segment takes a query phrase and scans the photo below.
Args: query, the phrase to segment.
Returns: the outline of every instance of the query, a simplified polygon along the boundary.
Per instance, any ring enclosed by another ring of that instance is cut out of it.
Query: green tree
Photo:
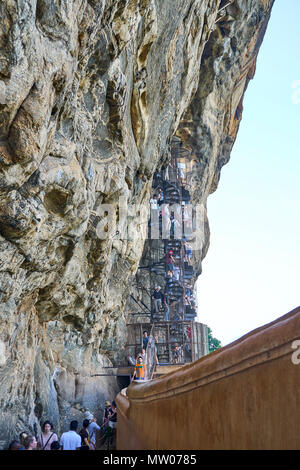
[[[209,352],[212,352],[222,347],[221,341],[214,337],[213,338],[212,331],[208,326],[208,338]]]

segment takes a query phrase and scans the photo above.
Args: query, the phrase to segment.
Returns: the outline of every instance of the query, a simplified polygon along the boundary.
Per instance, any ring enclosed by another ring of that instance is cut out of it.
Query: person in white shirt
[[[152,210],[157,210],[158,208],[158,202],[157,195],[154,195],[150,200],[150,206]]]
[[[75,420],[70,423],[70,431],[63,433],[60,440],[60,445],[62,446],[62,450],[80,450],[81,444],[81,437],[78,435],[76,431],[78,427],[78,422]]]

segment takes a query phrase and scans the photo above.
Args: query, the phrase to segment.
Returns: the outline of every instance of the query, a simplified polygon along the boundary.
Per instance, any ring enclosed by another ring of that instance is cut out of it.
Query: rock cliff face
[[[112,350],[117,351],[124,343],[124,305],[143,250],[149,209],[148,204],[154,171],[168,160],[170,139],[175,133],[193,149],[195,164],[192,178],[193,202],[202,205],[204,212],[208,195],[217,188],[221,167],[228,161],[241,118],[243,96],[249,80],[254,76],[256,58],[269,18],[273,0],[72,0],[3,0],[0,5],[0,234],[0,341],[0,415],[1,445],[24,429],[34,431],[43,419],[50,418],[59,432],[71,417],[81,418],[85,408],[100,413],[105,398],[113,397],[118,387],[113,379],[93,377],[109,364]],[[209,233],[207,229],[203,235],[203,257],[207,249]]]

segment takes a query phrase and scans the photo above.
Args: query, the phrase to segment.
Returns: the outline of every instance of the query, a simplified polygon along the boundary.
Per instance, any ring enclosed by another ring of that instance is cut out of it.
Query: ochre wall
[[[118,415],[117,447],[119,450],[130,449],[300,449],[300,365],[293,364],[292,355],[295,351],[292,347],[293,340],[300,340],[300,307],[288,314],[265,326],[251,332],[237,341],[175,372],[145,384],[131,384],[127,390],[127,397],[123,390],[117,397]]]

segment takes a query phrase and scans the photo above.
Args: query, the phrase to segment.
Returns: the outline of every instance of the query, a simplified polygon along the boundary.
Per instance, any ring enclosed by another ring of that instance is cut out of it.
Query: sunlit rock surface
[[[216,189],[222,166],[228,161],[241,118],[244,91],[254,74],[256,57],[267,25],[273,0],[236,0],[231,3],[226,0],[62,0],[3,0],[0,4],[0,263],[0,340],[0,428],[2,445],[22,430],[35,431],[43,419],[50,418],[59,432],[72,417],[82,419],[82,411],[88,409],[100,414],[104,399],[113,398],[118,386],[114,379],[90,376],[101,372],[124,343],[126,318],[123,309],[142,254],[147,227],[148,203],[154,171],[168,160],[171,136],[176,134],[192,147],[196,163],[192,180],[193,202],[205,208],[208,195]],[[100,207],[107,203],[115,215],[108,225]],[[208,227],[204,234],[202,258],[208,248]],[[126,209],[121,213],[118,209],[120,197]]]

